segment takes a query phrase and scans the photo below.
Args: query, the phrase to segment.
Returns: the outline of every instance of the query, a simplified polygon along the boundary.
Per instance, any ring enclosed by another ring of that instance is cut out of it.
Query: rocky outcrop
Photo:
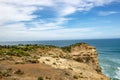
[[[56,58],[62,58],[74,60],[79,62],[82,63],[88,64],[88,65],[93,67],[97,72],[101,73],[101,69],[99,65],[98,56],[98,54],[95,47],[89,45],[85,43],[78,43],[68,46],[60,48],[56,47],[50,49],[45,52],[46,53],[41,52],[39,52],[43,54],[40,56],[50,56]]]
[[[68,46],[60,48],[55,48],[48,51],[47,54],[50,56],[44,56],[39,59],[40,62],[43,63],[50,65],[56,68],[65,69],[72,69],[73,71],[74,74],[77,74],[75,73],[74,72],[79,72],[82,70],[79,68],[83,68],[81,69],[86,68],[87,70],[87,71],[91,71],[93,73],[94,71],[98,72],[96,73],[98,74],[103,76],[104,78],[101,79],[101,80],[103,79],[104,80],[108,80],[108,78],[103,75],[102,74],[102,71],[100,65],[99,67],[98,54],[95,47],[89,45],[85,43],[78,43]],[[87,79],[92,80],[92,78],[91,77],[87,77]],[[98,78],[98,76],[95,80],[98,80],[100,79],[98,79],[97,78]],[[95,72],[94,74],[95,76],[96,74]],[[86,73],[88,74],[90,72]],[[94,78],[96,76],[92,77]],[[82,66],[79,66],[80,65]]]
[[[99,66],[98,55],[95,47],[89,45],[85,43],[79,43],[66,47],[62,48],[64,49],[69,48],[69,51],[67,51],[67,54],[69,54],[70,58],[71,59],[75,60],[81,63],[85,63],[93,67],[97,72],[101,72],[101,68]]]
[[[40,63],[41,63],[49,65],[54,68],[57,69],[59,69],[67,71],[66,74],[67,75],[69,75],[69,77],[72,76],[72,78],[67,78],[67,76],[65,80],[77,80],[75,79],[80,80],[109,80],[109,78],[108,78],[102,74],[97,72],[94,68],[84,63],[76,62],[78,61],[63,58],[59,58],[47,57],[42,57],[39,59]]]

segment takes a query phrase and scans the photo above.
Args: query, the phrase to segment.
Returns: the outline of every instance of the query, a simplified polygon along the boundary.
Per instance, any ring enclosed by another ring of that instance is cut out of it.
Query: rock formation
[[[101,68],[99,67],[98,56],[97,52],[95,47],[91,46],[87,45],[89,44],[83,43],[80,43],[76,44],[69,46],[70,50],[69,48],[70,52],[67,53],[70,55],[70,59],[72,59],[82,63],[85,63],[93,67],[93,69],[94,67],[97,72],[101,72]],[[66,48],[65,46],[64,49]]]
[[[64,47],[60,47],[45,45],[47,46],[37,45],[29,45],[25,46],[25,45],[14,47],[12,45],[12,49],[11,47],[0,47],[2,51],[1,50],[0,57],[0,80],[110,80],[109,78],[102,74],[101,68],[100,68],[98,59],[98,55],[95,47],[89,45],[85,43],[79,43]],[[18,54],[17,51],[22,52],[21,54]],[[12,54],[8,50],[13,51]],[[17,54],[18,55],[13,54],[15,51]],[[5,53],[5,52],[9,52],[10,53]]]

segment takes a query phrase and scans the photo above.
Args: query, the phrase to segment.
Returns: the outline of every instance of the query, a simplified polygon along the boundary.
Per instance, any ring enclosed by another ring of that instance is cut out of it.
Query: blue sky
[[[0,41],[12,41],[41,40],[55,40],[74,39],[94,39],[113,38],[120,38],[120,0],[0,0]]]

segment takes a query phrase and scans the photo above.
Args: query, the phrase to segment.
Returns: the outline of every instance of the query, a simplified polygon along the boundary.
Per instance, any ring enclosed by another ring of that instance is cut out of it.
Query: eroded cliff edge
[[[77,43],[72,45],[64,47],[60,47],[45,45],[28,45],[10,46],[0,46],[0,80],[110,80],[109,78],[102,74],[100,66],[99,67],[98,55],[95,47],[89,45],[85,43]]]

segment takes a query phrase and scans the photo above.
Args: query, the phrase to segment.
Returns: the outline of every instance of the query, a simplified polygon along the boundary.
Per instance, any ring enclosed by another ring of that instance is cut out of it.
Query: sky
[[[95,39],[114,38],[120,38],[120,0],[0,0],[0,41],[21,41],[40,40],[62,40],[81,39]]]

